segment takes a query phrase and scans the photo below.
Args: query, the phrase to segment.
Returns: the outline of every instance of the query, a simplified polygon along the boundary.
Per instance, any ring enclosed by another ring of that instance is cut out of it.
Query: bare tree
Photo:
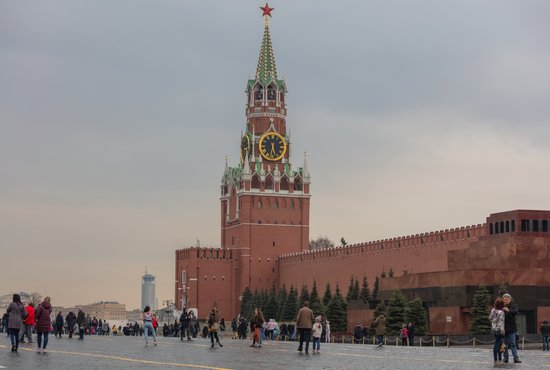
[[[330,248],[334,247],[334,243],[325,236],[323,237],[319,236],[317,239],[313,240],[310,241],[310,250],[316,250],[321,249]]]
[[[33,303],[33,304],[35,307],[42,302],[42,296],[41,294],[37,292],[32,292],[34,293],[30,293],[29,298],[29,303]]]

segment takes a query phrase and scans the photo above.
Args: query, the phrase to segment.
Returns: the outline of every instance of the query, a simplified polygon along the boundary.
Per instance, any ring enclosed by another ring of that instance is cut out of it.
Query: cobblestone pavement
[[[301,354],[296,351],[297,346],[296,342],[265,342],[262,348],[250,348],[250,340],[240,340],[222,339],[223,348],[210,348],[210,342],[201,338],[188,342],[182,342],[177,338],[158,338],[158,346],[146,346],[143,337],[107,337],[93,336],[81,341],[74,339],[51,337],[46,355],[37,353],[34,345],[22,344],[18,353],[10,353],[11,345],[6,337],[0,338],[0,368],[15,369],[92,369],[96,368],[125,369],[256,369],[264,368],[273,369],[401,369],[493,369],[492,350],[488,348],[456,347],[389,347],[378,348],[372,345],[336,344],[321,344],[321,354]],[[507,364],[504,368],[513,369],[550,369],[550,353],[537,350],[519,351],[522,364]]]

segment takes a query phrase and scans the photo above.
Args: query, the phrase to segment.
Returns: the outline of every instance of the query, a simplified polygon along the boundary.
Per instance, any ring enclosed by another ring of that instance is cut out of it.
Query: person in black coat
[[[64,321],[61,310],[56,316],[55,322],[54,333],[55,336],[60,338],[62,337]]]
[[[414,323],[412,322],[410,322],[407,328],[407,332],[408,342],[409,346],[414,346],[414,339],[416,332],[416,327]]]
[[[360,323],[357,323],[357,324],[354,329],[354,343],[361,343],[361,341],[363,337],[362,328]]]
[[[503,355],[503,360],[506,364],[509,360],[509,354],[508,350],[511,350],[514,359],[514,363],[521,363],[518,354],[517,349],[517,345],[516,336],[517,332],[516,317],[518,313],[518,308],[512,298],[510,294],[507,293],[503,295],[504,304],[505,320],[505,341],[507,348]]]
[[[543,351],[550,351],[550,323],[546,320],[544,320],[540,328],[540,330],[542,337],[543,347]]]
[[[68,332],[69,338],[73,338],[72,337],[74,333],[74,329],[76,321],[76,314],[75,316],[74,312],[70,311],[66,317],[66,321],[68,328]]]

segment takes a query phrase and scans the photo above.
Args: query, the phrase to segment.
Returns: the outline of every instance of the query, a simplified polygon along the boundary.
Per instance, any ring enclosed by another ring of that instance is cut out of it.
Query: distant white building
[[[146,306],[150,306],[152,310],[155,310],[157,305],[156,306],[157,298],[156,300],[155,280],[155,276],[147,273],[147,269],[142,277],[141,305],[142,311]]]

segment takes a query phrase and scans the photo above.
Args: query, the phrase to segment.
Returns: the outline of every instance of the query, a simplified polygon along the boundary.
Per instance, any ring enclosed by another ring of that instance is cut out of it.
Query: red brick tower
[[[252,290],[271,289],[272,285],[278,286],[278,255],[308,250],[309,241],[310,176],[305,155],[302,167],[294,169],[291,160],[292,149],[290,133],[286,126],[285,81],[278,79],[269,29],[268,17],[272,9],[266,5],[263,9],[265,17],[265,26],[255,78],[247,83],[246,126],[240,145],[240,162],[234,167],[228,167],[227,160],[221,183],[221,246],[232,250],[232,277],[231,290],[235,297],[239,297],[247,286]],[[239,312],[239,299],[233,301],[232,312]]]

